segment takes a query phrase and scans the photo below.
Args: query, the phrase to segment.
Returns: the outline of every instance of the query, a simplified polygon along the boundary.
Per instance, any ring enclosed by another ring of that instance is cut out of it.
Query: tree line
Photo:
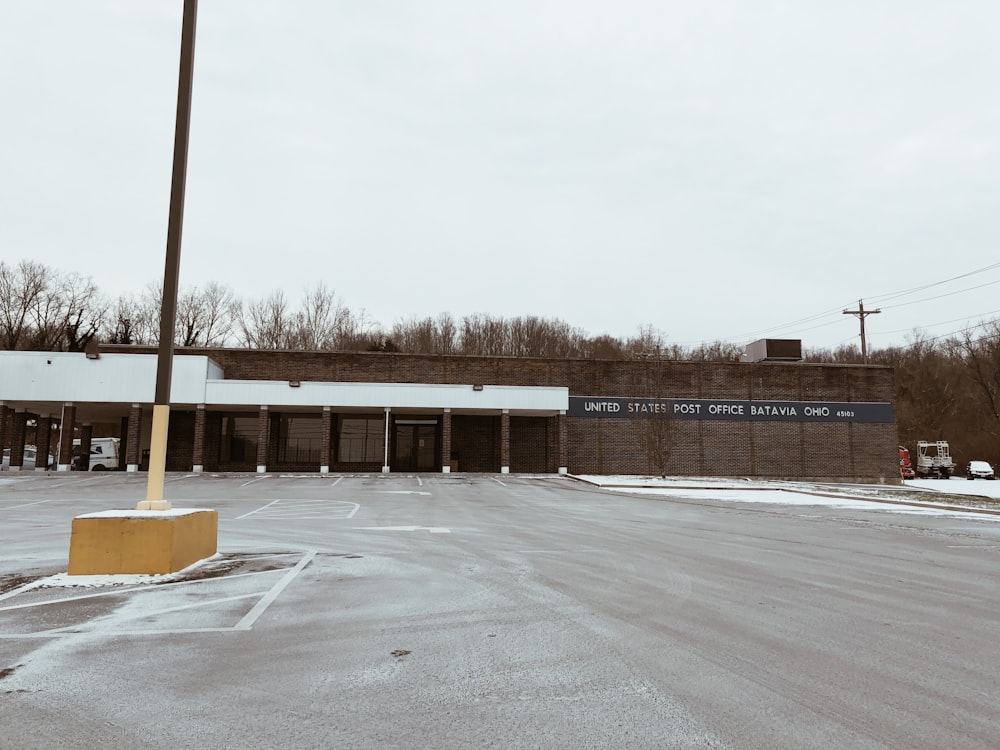
[[[230,286],[213,281],[179,290],[175,316],[174,345],[186,347],[284,349],[318,351],[386,351],[430,354],[617,359],[650,356],[711,360],[738,360],[741,351],[734,345],[716,344],[687,349],[665,343],[665,337],[651,326],[642,326],[634,337],[593,336],[561,320],[530,315],[507,318],[478,313],[456,318],[449,313],[398,321],[388,328],[371,319],[364,310],[354,311],[334,292],[321,282],[307,289],[296,303],[278,289],[261,298],[241,299]],[[90,340],[118,344],[155,345],[159,341],[162,285],[150,284],[137,293],[113,297],[102,294],[91,278],[74,273],[63,273],[31,260],[12,265],[0,261],[0,350],[83,351]]]
[[[388,329],[362,311],[355,311],[320,281],[294,302],[278,289],[260,298],[241,299],[232,288],[216,281],[179,290],[173,343],[186,347],[226,347],[323,351],[383,351],[443,355],[520,356],[524,357],[739,362],[743,347],[729,342],[704,343],[692,348],[670,343],[663,332],[647,323],[632,337],[592,336],[564,321],[530,315],[508,318],[479,313],[456,317],[449,313],[397,321]],[[895,368],[895,408],[901,443],[914,451],[918,440],[949,440],[955,460],[983,459],[1000,464],[1000,320],[992,320],[949,338],[929,338],[915,331],[907,344],[868,351],[868,362]],[[0,350],[83,351],[91,340],[120,344],[155,345],[159,337],[162,287],[152,283],[137,293],[111,297],[102,293],[91,278],[59,271],[27,259],[14,265],[0,261]],[[803,349],[805,361],[844,364],[861,363],[860,347],[852,344],[834,349]]]

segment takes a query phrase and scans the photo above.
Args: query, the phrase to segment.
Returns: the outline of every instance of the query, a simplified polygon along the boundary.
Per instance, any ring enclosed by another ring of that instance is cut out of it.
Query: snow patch
[[[152,510],[121,509],[102,511],[80,515],[75,517],[81,519],[104,518],[160,518],[179,517],[191,514],[205,512],[215,512],[214,510],[205,508],[188,508],[186,509]]]
[[[32,589],[47,588],[88,588],[137,585],[169,582],[181,579],[205,563],[212,562],[222,559],[222,555],[218,553],[212,556],[198,561],[179,571],[166,574],[119,574],[97,575],[70,575],[66,572],[39,579],[16,589],[19,594]]]
[[[573,475],[578,479],[612,491],[636,494],[691,498],[704,497],[718,502],[767,503],[802,506],[818,506],[910,514],[941,515],[959,515],[1000,522],[1000,515],[969,512],[971,505],[953,505],[946,508],[948,494],[978,497],[983,501],[982,507],[1000,511],[992,501],[1000,498],[1000,482],[977,481],[955,478],[951,480],[910,480],[901,485],[864,485],[757,480],[746,478],[675,477]],[[920,507],[921,502],[934,503],[939,507]],[[924,497],[914,500],[913,490]]]

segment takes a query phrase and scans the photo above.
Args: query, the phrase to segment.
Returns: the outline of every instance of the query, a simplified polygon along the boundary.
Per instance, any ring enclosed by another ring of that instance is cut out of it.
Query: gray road
[[[1000,668],[1000,523],[991,518],[933,517],[892,512],[624,496],[563,480],[496,476],[168,476],[167,498],[184,507],[214,507],[220,511],[220,558],[197,575],[168,585],[16,590],[16,581],[65,572],[71,517],[84,512],[131,507],[144,496],[144,476],[65,474],[29,477],[0,484],[0,593],[0,749],[13,748],[769,748],[995,748],[1000,746],[1000,712],[996,706]]]

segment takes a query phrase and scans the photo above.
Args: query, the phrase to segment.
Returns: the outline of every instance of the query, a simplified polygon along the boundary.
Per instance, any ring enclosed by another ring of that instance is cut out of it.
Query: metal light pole
[[[163,500],[163,492],[170,403],[174,330],[176,311],[190,121],[197,4],[197,0],[184,0],[173,163],[164,277],[152,428],[146,500],[138,504],[139,510],[169,510],[172,504]]]

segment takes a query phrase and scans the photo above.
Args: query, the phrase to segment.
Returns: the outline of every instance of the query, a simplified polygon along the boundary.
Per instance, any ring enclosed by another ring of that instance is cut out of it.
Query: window
[[[232,414],[225,414],[222,420],[222,432],[220,444],[220,462],[235,462],[256,461],[258,427],[259,419],[257,415],[247,416]]]
[[[298,463],[325,464],[326,460],[322,460],[322,415],[291,415],[283,414],[278,416],[278,461],[282,463]]]
[[[338,461],[344,463],[371,463],[376,462],[381,463],[384,459],[384,437],[385,423],[384,418],[355,418],[341,417],[339,426],[338,445]]]

